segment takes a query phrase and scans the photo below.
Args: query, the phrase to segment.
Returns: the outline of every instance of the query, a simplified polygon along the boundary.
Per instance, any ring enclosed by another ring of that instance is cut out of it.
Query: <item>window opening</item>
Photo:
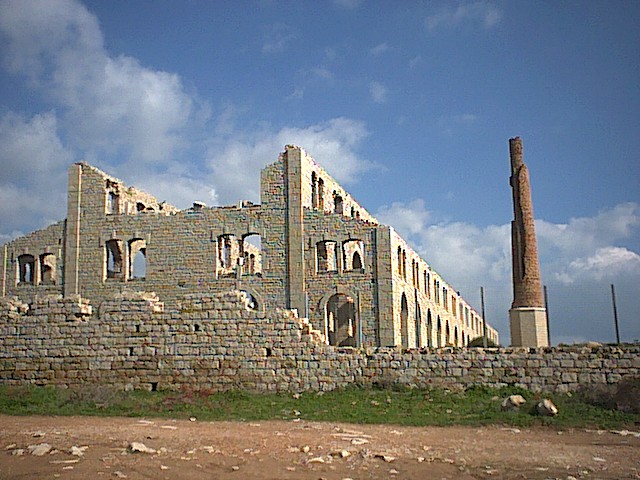
[[[106,258],[106,278],[111,279],[119,279],[123,278],[123,271],[122,264],[123,260],[122,249],[122,242],[118,240],[113,239],[105,242]]]
[[[311,177],[311,200],[313,210],[318,208],[318,185],[317,176],[315,172],[312,172]]]
[[[317,267],[317,272],[324,272],[337,271],[337,243],[334,241],[322,241],[317,243],[316,247]]]
[[[139,238],[129,240],[129,279],[142,279],[146,278],[146,241]]]
[[[415,330],[415,343],[417,348],[421,348],[421,321],[422,323],[421,314],[421,310],[420,305],[416,304]]]
[[[249,292],[245,290],[241,290],[241,292],[245,294],[245,307],[250,310],[258,310],[259,306],[259,304],[256,298]]]
[[[363,267],[364,245],[364,241],[354,239],[345,241],[342,245],[343,249],[343,269],[346,271],[362,271]]]
[[[41,284],[46,285],[55,285],[56,281],[56,259],[54,254],[48,253],[40,255],[40,258]]]
[[[218,237],[218,275],[222,277],[231,277],[235,276],[237,266],[239,262],[241,245],[236,240],[236,236],[231,234],[225,234]]]
[[[334,212],[338,214],[343,214],[343,207],[344,209],[343,202],[343,198],[338,194],[334,193]]]
[[[442,346],[442,323],[440,318],[438,315],[437,320],[437,328],[436,345],[438,348]]]
[[[408,325],[408,304],[407,299],[405,293],[403,293],[401,298],[400,313],[401,335],[401,346],[404,348],[408,348],[409,344]]]
[[[326,313],[328,336],[328,341],[330,345],[337,346],[357,346],[356,332],[358,331],[357,324],[355,304],[354,300],[349,296],[345,294],[335,294],[329,298],[326,307]]]
[[[324,211],[324,182],[322,178],[318,178],[318,209],[322,211]]]
[[[243,237],[242,242],[242,249],[244,261],[243,274],[248,275],[256,275],[260,276],[262,274],[261,249],[262,251],[261,242],[261,236],[258,234],[248,234]]]
[[[24,284],[35,284],[35,260],[33,255],[27,254],[23,254],[18,257],[19,275],[19,283]]]

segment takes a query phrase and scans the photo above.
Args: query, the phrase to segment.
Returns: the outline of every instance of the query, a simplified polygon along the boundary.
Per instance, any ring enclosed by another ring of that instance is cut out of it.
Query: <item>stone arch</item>
[[[255,289],[243,283],[239,290],[247,295],[247,308],[251,310],[260,311],[264,311],[265,307],[262,295]]]
[[[344,212],[344,202],[343,197],[339,194],[335,192],[334,193],[334,212],[338,214],[343,214]]]
[[[334,293],[326,300],[325,309],[325,320],[327,336],[327,344],[335,346],[358,346],[358,323],[356,307],[354,297],[343,293]]]
[[[455,347],[459,346],[459,341],[458,328],[456,325],[454,328],[454,334],[453,343]]]
[[[35,284],[35,259],[33,255],[27,254],[23,254],[18,257],[18,284]]]
[[[427,346],[429,347],[433,347],[433,326],[431,310],[429,308],[427,311]]]
[[[400,301],[400,311],[401,345],[404,349],[409,347],[408,317],[408,304],[406,295],[403,291]]]
[[[262,238],[260,234],[255,232],[251,232],[242,236],[241,251],[243,262],[243,274],[248,275],[253,275],[262,276]]]
[[[357,239],[350,239],[343,242],[342,246],[343,256],[343,270],[347,271],[354,270],[362,270],[363,266],[364,250],[364,241]]]
[[[123,241],[116,239],[111,239],[105,242],[105,279],[124,279],[123,254]]]
[[[128,242],[129,252],[129,279],[142,279],[146,278],[147,263],[146,248],[146,241],[141,238],[133,238]]]
[[[441,319],[438,314],[437,318],[437,322],[436,343],[436,347],[442,347],[442,323]]]

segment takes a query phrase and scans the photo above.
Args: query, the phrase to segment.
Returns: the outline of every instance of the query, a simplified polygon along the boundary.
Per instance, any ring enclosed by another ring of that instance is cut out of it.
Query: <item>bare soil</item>
[[[478,427],[415,428],[411,427],[355,425],[298,421],[249,423],[151,419],[79,417],[13,417],[0,415],[0,479],[145,479],[375,479],[379,478],[412,479],[640,479],[640,437],[630,432],[580,431],[558,431],[543,428],[521,429],[496,426]],[[27,447],[47,443],[53,450],[41,456],[32,455]],[[131,442],[141,442],[156,453],[131,453]],[[84,447],[82,456],[70,454],[71,447]]]

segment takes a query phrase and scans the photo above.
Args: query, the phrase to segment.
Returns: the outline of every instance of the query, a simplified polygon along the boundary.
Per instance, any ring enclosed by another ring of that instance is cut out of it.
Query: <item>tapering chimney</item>
[[[525,346],[529,347],[548,346],[548,335],[545,306],[540,272],[534,223],[534,218],[528,170],[523,160],[522,140],[518,137],[509,139],[511,168],[510,182],[513,196],[514,218],[512,222],[512,260],[513,282],[513,300],[510,312],[511,345],[516,346]]]

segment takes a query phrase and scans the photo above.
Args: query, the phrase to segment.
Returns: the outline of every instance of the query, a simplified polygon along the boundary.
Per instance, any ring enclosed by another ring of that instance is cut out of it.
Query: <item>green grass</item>
[[[518,388],[493,389],[477,387],[464,391],[454,391],[442,388],[420,389],[393,388],[387,389],[371,389],[351,388],[332,391],[320,395],[312,392],[300,394],[297,398],[290,394],[258,394],[241,391],[210,393],[198,391],[178,392],[116,391],[107,387],[91,386],[75,389],[66,389],[50,387],[14,387],[0,386],[0,413],[12,415],[84,415],[186,418],[195,417],[201,420],[226,420],[245,421],[302,419],[306,420],[377,424],[390,424],[420,426],[477,425],[497,424],[515,426],[552,426],[556,428],[597,428],[606,429],[633,428],[640,420],[640,415],[625,413],[585,403],[576,396],[557,394],[549,396],[559,408],[559,415],[553,418],[540,417],[534,414],[535,405],[544,397]],[[522,394],[528,402],[517,412],[505,412],[501,410],[501,400],[511,394]]]

